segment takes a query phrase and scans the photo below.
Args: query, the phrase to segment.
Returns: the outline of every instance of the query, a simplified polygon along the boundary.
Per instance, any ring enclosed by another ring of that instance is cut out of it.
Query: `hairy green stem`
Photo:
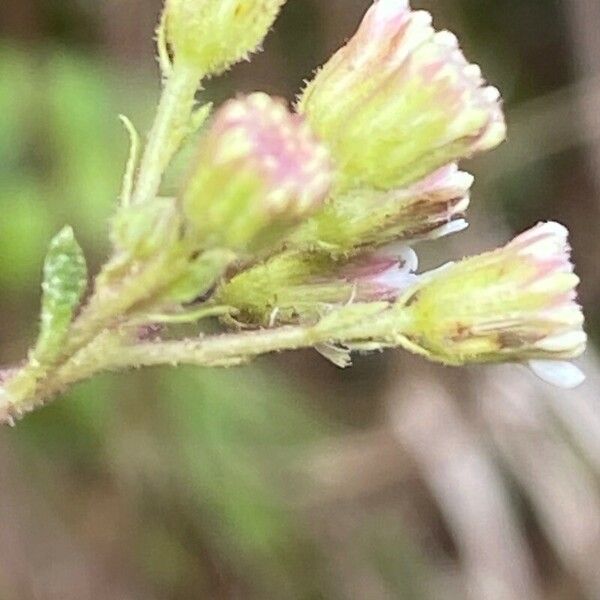
[[[67,359],[65,363],[49,368],[30,363],[8,376],[0,388],[0,423],[12,425],[27,414],[42,406],[70,385],[104,369],[98,367],[105,361],[105,357],[113,353],[122,346],[123,338],[121,332],[107,331],[98,336],[85,348]],[[63,373],[71,373],[70,377],[65,377]],[[65,369],[66,364],[70,366]]]
[[[149,135],[147,143],[141,163],[132,202],[137,203],[152,201],[158,194],[163,175],[165,171],[190,129],[190,123],[194,107],[196,93],[203,74],[184,64],[176,64],[166,79],[155,121]]]
[[[75,362],[65,364],[58,373],[60,379],[67,384],[91,376],[89,371],[118,370],[150,366],[186,364],[206,367],[232,364],[266,354],[312,347],[323,343],[358,344],[375,340],[415,350],[409,340],[404,337],[403,331],[409,330],[411,321],[408,313],[396,309],[383,311],[366,322],[347,322],[337,331],[328,325],[324,327],[319,323],[313,326],[289,326],[238,333],[228,333],[196,339],[137,343],[133,345],[125,344],[115,348],[109,353],[91,348],[87,357],[83,352]]]
[[[73,325],[67,344],[63,353],[63,357],[69,357],[88,344],[105,329],[114,325],[116,319],[123,316],[136,304],[151,297],[157,289],[169,281],[175,280],[183,268],[177,268],[182,259],[178,260],[170,253],[165,253],[137,269],[134,273],[128,275],[120,282],[114,285],[103,286],[98,289]]]
[[[217,317],[234,315],[237,311],[234,307],[219,305],[208,305],[199,307],[199,308],[178,313],[168,314],[149,314],[143,316],[143,322],[147,322],[163,324],[183,324],[197,322],[201,320],[213,317]]]
[[[224,334],[207,338],[175,342],[144,343],[133,345],[122,344],[122,339],[117,332],[106,331],[47,376],[43,386],[32,387],[20,372],[13,380],[9,380],[4,388],[0,387],[0,423],[13,424],[15,420],[43,405],[70,386],[104,371],[119,371],[124,369],[173,364],[187,364],[201,366],[226,366],[240,363],[249,358],[268,353],[311,346],[319,341],[310,328],[296,327],[287,327],[274,330],[266,330],[236,334]],[[12,385],[13,381],[18,385],[15,389]]]
[[[87,373],[88,377],[107,368],[106,361],[109,357],[118,356],[122,346],[119,327],[126,324],[130,330],[137,324],[153,322],[152,311],[161,309],[164,305],[163,293],[184,274],[189,265],[185,250],[176,248],[165,252],[145,263],[124,268],[114,283],[110,281],[111,264],[99,277],[99,287],[74,323],[61,353],[53,363],[43,365],[31,360],[13,375],[0,390],[0,422],[10,422],[31,411],[74,381],[79,381],[82,377],[78,374],[73,381],[70,372]],[[212,305],[202,307],[191,313],[167,317],[158,315],[157,322],[188,322],[214,316],[222,316],[236,312],[230,307]],[[200,289],[209,288],[222,272],[225,262],[217,256],[212,268],[206,268],[205,281],[196,281]],[[145,321],[135,320],[142,306]]]
[[[114,264],[109,264],[99,279],[96,291],[72,326],[69,335],[59,356],[49,364],[40,364],[32,359],[0,386],[0,421],[9,422],[31,410],[68,384],[58,373],[68,364],[85,364],[90,375],[100,369],[93,367],[94,361],[101,368],[101,358],[81,362],[80,354],[85,358],[87,347],[91,349],[88,358],[99,348],[105,350],[105,336],[115,338],[114,330],[131,309],[142,302],[151,304],[154,296],[184,273],[188,258],[182,252],[167,251],[144,264],[124,263],[122,278],[106,284],[106,278]],[[133,188],[132,203],[150,202],[157,197],[164,172],[190,130],[196,93],[203,74],[186,65],[176,65],[168,73],[154,123],[149,135],[136,181],[133,187],[133,168],[135,164],[135,143],[124,185],[124,201],[128,202]],[[133,127],[126,120],[134,141]]]
[[[172,249],[141,265],[132,264],[114,284],[110,280],[110,265],[99,279],[100,285],[72,327],[62,352],[52,365],[41,365],[30,361],[0,389],[0,422],[11,422],[34,409],[75,381],[81,380],[84,372],[88,378],[100,371],[112,368],[106,361],[120,355],[122,344],[116,344],[114,340],[121,340],[118,332],[120,324],[134,326],[139,307],[144,306],[147,311],[161,310],[161,295],[184,274],[189,265],[185,251]],[[230,307],[209,306],[199,310],[195,320],[212,316],[219,316],[233,313]],[[206,269],[206,281],[198,281],[198,286],[208,288],[224,269],[220,261],[216,261],[213,269]],[[152,316],[146,314],[145,323],[152,322]],[[114,368],[123,368],[116,364]]]
[[[133,203],[151,201],[158,195],[161,182],[165,171],[189,130],[197,90],[203,74],[184,64],[178,64],[171,70],[165,82],[156,116],[143,155],[132,199]],[[172,253],[166,252],[142,267],[138,272],[127,275],[125,281],[120,285],[102,288],[93,295],[83,312],[74,324],[63,357],[69,357],[89,343],[118,317],[124,314],[134,305],[145,300],[160,287],[170,283],[180,274],[179,267],[183,270],[180,256],[173,257]]]
[[[383,344],[402,346],[411,351],[418,351],[403,334],[410,328],[410,316],[404,311],[385,309],[386,304],[381,304],[381,313],[372,315],[368,320],[344,317],[336,328],[336,310],[315,326],[291,326],[232,334],[224,334],[190,340],[147,342],[131,344],[127,330],[106,330],[54,370],[36,390],[16,403],[5,395],[11,390],[9,381],[4,393],[0,390],[0,422],[9,423],[49,401],[55,396],[75,383],[89,378],[102,371],[113,371],[150,366],[187,364],[205,367],[220,367],[236,365],[258,356],[271,353],[312,347],[324,343],[363,344],[372,341]]]
[[[122,348],[121,352],[110,361],[110,368],[122,369],[132,365],[136,367],[175,364],[184,364],[202,366],[216,366],[251,358],[265,354],[309,347],[326,340],[320,339],[311,328],[297,326],[249,332],[238,334],[223,334],[204,339],[154,343],[150,342]]]

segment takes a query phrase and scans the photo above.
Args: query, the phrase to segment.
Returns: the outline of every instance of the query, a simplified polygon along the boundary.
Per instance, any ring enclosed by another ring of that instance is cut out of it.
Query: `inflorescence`
[[[0,379],[0,419],[9,423],[48,401],[74,383],[102,371],[161,364],[236,365],[264,353],[312,346],[341,367],[350,363],[350,353],[398,346],[447,365],[492,362],[524,363],[552,383],[572,388],[583,380],[581,372],[567,361],[583,353],[586,343],[566,228],[554,222],[540,223],[499,249],[419,274],[414,244],[464,230],[474,177],[458,168],[461,160],[495,148],[505,139],[506,129],[499,90],[486,84],[479,67],[466,60],[453,33],[434,30],[430,13],[411,10],[407,0],[375,0],[353,38],[322,67],[292,105],[261,92],[235,98],[216,110],[196,103],[195,93],[207,79],[217,76],[258,49],[286,0],[167,0],[157,35],[164,90],[142,156],[137,157],[138,137],[132,124],[123,117],[133,141],[120,201],[111,223],[112,255],[95,280],[93,292],[85,299],[88,278],[85,260],[70,227],[54,238],[45,263],[40,337],[22,368],[6,370]],[[219,318],[224,333],[179,340],[169,337],[148,340],[145,331],[174,323],[197,323],[207,318]],[[197,150],[176,198],[161,196],[161,180],[181,146],[197,138]]]

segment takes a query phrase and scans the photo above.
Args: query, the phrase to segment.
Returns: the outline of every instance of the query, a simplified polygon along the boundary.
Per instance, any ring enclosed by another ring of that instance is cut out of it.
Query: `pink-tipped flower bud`
[[[380,246],[399,241],[407,243],[416,240],[437,238],[463,230],[468,226],[464,216],[470,201],[470,188],[473,182],[473,176],[459,170],[454,162],[439,169],[424,179],[406,188],[387,191],[367,190],[353,190],[343,195],[334,197],[326,206],[302,226],[294,236],[293,242],[297,247],[323,250],[335,255],[345,255],[359,248]]]
[[[394,301],[419,280],[416,274],[418,267],[418,258],[415,252],[410,247],[399,245],[385,247],[376,252],[367,253],[356,257],[333,270],[333,275],[351,285],[353,289],[351,301],[366,302]]]
[[[412,323],[407,336],[432,359],[451,364],[474,362],[545,360],[558,361],[575,358],[584,352],[586,344],[581,307],[576,302],[576,290],[579,280],[573,271],[566,227],[553,222],[540,224],[519,236],[503,248],[464,260],[423,276],[421,282],[398,302],[400,310],[409,311]]]
[[[218,290],[217,297],[220,302],[238,309],[238,318],[250,325],[272,325],[286,323],[314,323],[326,312],[352,303],[393,302],[417,281],[416,271],[419,261],[413,250],[404,246],[385,248],[379,252],[360,255],[348,261],[337,261],[326,254],[297,252],[286,252],[278,255],[237,275]]]
[[[318,134],[329,143],[341,172],[340,186],[344,189],[368,186],[386,190],[410,184],[446,164],[495,147],[505,139],[505,123],[498,89],[486,86],[479,67],[468,62],[459,48],[457,38],[448,31],[435,32],[430,14],[423,11],[412,11],[406,0],[376,0],[366,15],[356,35],[323,68],[305,90],[299,101],[299,110],[306,115]]]
[[[262,93],[256,93],[246,97],[229,101],[219,110],[201,144],[194,168],[182,198],[184,212],[192,227],[194,237],[205,247],[224,247],[238,251],[257,250],[266,247],[322,205],[330,190],[332,174],[328,150],[317,140],[302,117],[291,113],[283,102]]]

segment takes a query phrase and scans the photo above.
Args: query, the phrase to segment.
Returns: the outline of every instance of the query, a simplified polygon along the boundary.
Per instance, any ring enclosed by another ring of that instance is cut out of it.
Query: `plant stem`
[[[224,364],[231,360],[246,359],[269,353],[304,348],[322,342],[312,329],[299,326],[292,326],[269,330],[265,330],[235,334],[223,334],[204,339],[140,344],[122,348],[118,356],[109,359],[110,368],[122,369],[129,365],[137,367],[173,364],[184,364],[202,366],[212,366]]]
[[[115,370],[152,366],[185,364],[204,367],[225,366],[266,354],[311,347],[325,343],[356,344],[373,340],[387,341],[390,345],[403,346],[409,350],[416,351],[408,339],[404,338],[403,331],[410,326],[410,318],[401,311],[385,311],[366,322],[350,323],[337,332],[319,326],[289,326],[239,333],[229,333],[180,341],[163,341],[128,344],[113,348],[110,353],[91,347],[85,350],[71,362],[65,364],[58,372],[58,377],[64,386],[89,377],[98,371]]]
[[[184,264],[181,259],[171,253],[164,253],[141,267],[132,274],[128,275],[117,285],[103,287],[96,291],[79,317],[73,325],[63,356],[70,357],[89,343],[105,329],[114,326],[116,318],[125,316],[128,311],[139,302],[146,300],[154,294],[156,290],[174,280],[180,275]]]
[[[171,160],[189,130],[197,90],[203,74],[184,64],[177,64],[170,72],[165,84],[157,112],[142,159],[132,200],[135,204],[153,200],[158,194],[163,175]],[[161,285],[165,285],[176,278],[178,261],[167,252],[153,261],[136,273],[127,277],[123,284],[112,289],[97,291],[73,326],[69,342],[63,355],[67,359],[92,340],[117,317],[122,315],[135,304],[144,300]]]
[[[17,371],[0,386],[0,423],[14,425],[15,421],[20,419],[37,408],[42,406],[73,383],[91,376],[98,371],[97,367],[105,361],[105,357],[117,351],[123,344],[123,336],[119,331],[106,331],[98,336],[86,347],[67,359],[62,365],[58,365],[51,369],[45,369],[29,363]],[[66,378],[63,373],[67,373],[71,376]]]
[[[31,399],[31,405],[26,412],[33,410],[38,402],[37,397],[38,384],[45,376],[47,371],[37,363],[28,363],[9,378],[0,387],[0,422],[14,425],[15,419],[21,417],[20,403],[15,403],[15,399],[20,400],[26,398]]]
[[[301,327],[287,327],[274,330],[266,330],[236,334],[225,334],[207,338],[177,342],[146,343],[133,345],[122,345],[122,339],[118,333],[106,331],[47,376],[43,386],[23,386],[21,382],[21,371],[0,390],[0,423],[11,424],[28,413],[50,401],[54,397],[73,384],[87,379],[102,371],[118,371],[126,369],[169,364],[189,364],[201,366],[225,366],[239,363],[248,358],[272,352],[308,347],[313,344],[312,330]],[[16,389],[11,385],[13,381],[17,384]]]
[[[199,86],[202,76],[197,70],[184,64],[176,64],[166,80],[155,120],[149,136],[141,163],[136,186],[132,201],[134,204],[153,200],[158,194],[163,175],[170,162],[189,130],[195,99],[195,94]]]
[[[102,368],[103,360],[97,349],[106,350],[106,337],[114,341],[119,321],[137,304],[150,300],[157,291],[175,281],[185,270],[186,258],[182,253],[166,251],[144,265],[126,263],[122,280],[106,285],[100,284],[82,312],[73,324],[61,354],[51,364],[43,365],[30,361],[0,386],[0,422],[12,422],[68,385],[69,380],[63,380],[59,374],[66,365],[75,365],[90,376]],[[176,64],[168,73],[154,123],[150,132],[135,184],[132,203],[150,202],[157,197],[165,170],[190,130],[196,93],[203,74],[185,64]],[[126,121],[134,142],[134,147],[124,184],[124,200],[128,202],[133,184],[133,166],[135,162],[135,136],[132,126]],[[109,275],[112,264],[103,273]]]
[[[104,346],[97,339],[104,340],[106,336],[113,336],[120,317],[124,317],[128,310],[138,302],[146,299],[160,286],[178,276],[178,261],[171,254],[165,253],[124,278],[118,285],[102,287],[96,291],[73,325],[61,353],[52,364],[43,365],[30,361],[26,364],[0,388],[0,422],[10,423],[44,403],[45,399],[65,388],[69,382],[63,382],[58,374],[62,365],[80,361],[79,354],[84,354],[88,345],[93,352]],[[93,376],[93,362],[90,363],[88,357],[85,367]],[[103,362],[101,356],[90,354],[99,365]]]
[[[372,341],[382,345],[402,346],[414,352],[419,352],[403,334],[410,326],[410,316],[399,310],[384,310],[368,319],[346,320],[338,331],[319,323],[314,326],[290,326],[242,333],[218,335],[181,341],[163,341],[130,344],[126,335],[117,329],[103,331],[92,341],[55,369],[29,397],[20,397],[17,401],[10,397],[10,380],[3,393],[0,386],[0,422],[9,423],[45,403],[70,386],[103,371],[120,371],[125,369],[152,366],[185,364],[206,367],[220,367],[236,365],[263,354],[313,347],[323,343],[360,344]]]
[[[197,322],[207,318],[225,316],[234,314],[238,311],[234,307],[218,305],[210,305],[206,306],[202,306],[194,310],[189,310],[184,312],[171,314],[145,314],[141,322],[145,323],[176,324],[183,324]]]

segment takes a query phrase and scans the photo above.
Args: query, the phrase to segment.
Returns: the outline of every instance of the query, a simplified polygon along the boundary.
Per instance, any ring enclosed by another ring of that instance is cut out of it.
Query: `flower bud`
[[[418,268],[418,258],[415,252],[410,247],[399,245],[383,248],[379,251],[360,255],[348,262],[339,266],[334,272],[335,277],[342,278],[353,286],[352,302],[379,302],[386,301],[393,302],[409,288],[417,282],[418,278],[415,273]]]
[[[256,93],[249,96],[228,102],[217,114],[202,142],[195,166],[182,197],[183,209],[193,236],[203,248],[222,247],[241,252],[260,250],[277,241],[303,219],[320,207],[329,193],[332,175],[328,151],[314,136],[302,117],[290,113],[285,104],[262,93]]]
[[[173,51],[176,63],[180,61],[192,66],[205,74],[219,74],[258,49],[268,32],[285,0],[167,0],[165,11],[165,31],[166,39]]]
[[[293,242],[297,247],[320,249],[332,254],[346,254],[362,247],[380,246],[398,241],[408,242],[420,239],[438,238],[461,230],[468,226],[463,216],[470,202],[469,191],[474,179],[470,174],[460,171],[455,163],[451,163],[410,187],[388,191],[366,190],[352,190],[345,194],[333,198],[294,235]]]
[[[218,302],[238,309],[238,319],[254,325],[272,325],[286,323],[313,323],[326,311],[334,307],[356,302],[394,301],[417,281],[414,272],[419,264],[416,255],[409,247],[398,247],[363,255],[346,262],[339,262],[326,255],[313,253],[287,252],[276,256],[264,263],[251,268],[237,275],[217,292]]]
[[[181,226],[181,219],[174,199],[157,197],[151,202],[140,205],[132,205],[120,207],[111,223],[111,240],[117,252],[124,252],[136,259],[141,260],[156,256],[157,252],[173,246],[178,242]]]
[[[406,0],[376,0],[366,15],[356,35],[323,67],[301,96],[298,107],[306,115],[314,129],[329,145],[341,171],[340,186],[345,189],[367,186],[387,190],[410,184],[446,164],[495,147],[505,139],[505,125],[498,89],[485,86],[479,67],[467,62],[454,35],[446,31],[435,33],[429,12],[411,10]]]
[[[554,222],[540,224],[519,236],[503,248],[453,264],[422,277],[422,281],[397,302],[400,310],[409,312],[411,325],[405,335],[432,359],[449,364],[462,364],[470,362],[523,361],[532,359],[561,360],[577,357],[584,351],[586,343],[581,307],[576,303],[576,287],[580,279],[573,273],[566,228]]]

